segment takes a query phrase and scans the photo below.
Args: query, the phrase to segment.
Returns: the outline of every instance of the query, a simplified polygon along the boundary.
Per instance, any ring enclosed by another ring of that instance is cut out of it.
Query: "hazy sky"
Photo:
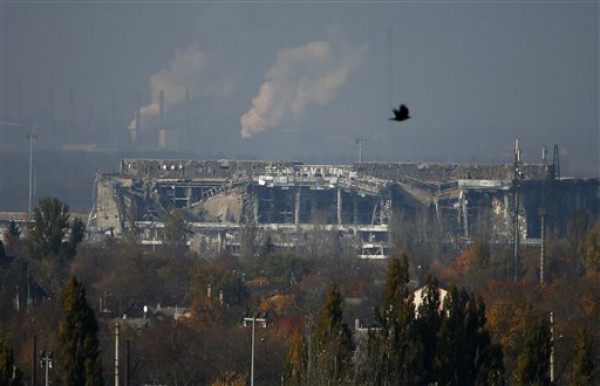
[[[137,90],[141,91],[145,126],[155,122],[159,90],[165,90],[167,122],[180,126],[184,115],[185,89],[190,92],[192,128],[202,134],[198,143],[187,144],[201,152],[233,157],[241,154],[264,159],[299,159],[309,162],[336,160],[356,161],[358,150],[355,139],[364,137],[363,160],[478,162],[511,162],[512,141],[519,134],[525,162],[540,162],[542,148],[560,145],[562,168],[576,175],[599,176],[599,1],[405,1],[300,2],[294,1],[227,2],[105,1],[1,1],[1,46],[2,116],[16,115],[18,86],[21,81],[23,115],[48,109],[50,89],[54,92],[54,118],[68,120],[70,89],[75,94],[76,120],[83,121],[92,108],[95,120],[111,120],[111,92],[117,96],[118,126],[125,132],[134,116]],[[402,123],[388,122],[392,107],[405,102],[414,118]]]

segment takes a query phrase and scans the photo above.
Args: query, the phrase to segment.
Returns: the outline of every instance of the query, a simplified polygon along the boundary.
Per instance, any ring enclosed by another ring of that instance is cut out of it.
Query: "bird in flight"
[[[393,109],[394,117],[389,119],[391,120],[400,122],[406,120],[410,118],[409,113],[409,109],[403,104],[401,104],[398,109]]]

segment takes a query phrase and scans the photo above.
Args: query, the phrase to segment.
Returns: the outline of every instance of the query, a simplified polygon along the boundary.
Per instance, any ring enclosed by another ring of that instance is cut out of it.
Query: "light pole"
[[[40,356],[40,363],[41,367],[45,369],[45,386],[49,386],[49,370],[53,368],[53,353],[54,352],[50,351],[46,353],[45,351],[41,351]]]
[[[554,384],[555,377],[554,370],[555,364],[554,335],[554,312],[552,311],[551,310],[549,315],[550,321],[550,328],[551,338],[550,336],[551,341],[550,356],[549,360],[550,364],[550,382]]]
[[[267,324],[266,313],[263,318],[260,318],[255,315],[251,317],[244,317],[243,322],[243,327],[247,327],[248,322],[252,323],[251,358],[251,386],[254,386],[254,363],[255,341],[255,326],[256,322],[261,323],[263,328],[266,328]]]

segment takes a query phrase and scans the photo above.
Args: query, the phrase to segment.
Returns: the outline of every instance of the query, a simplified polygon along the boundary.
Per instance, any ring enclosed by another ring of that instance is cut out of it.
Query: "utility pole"
[[[544,285],[544,277],[545,255],[545,235],[546,203],[546,185],[547,175],[544,175],[542,190],[541,204],[538,213],[540,216],[540,225],[541,229],[540,238],[540,268],[539,266],[540,274],[540,285]],[[546,164],[546,150],[545,146],[542,150],[542,162],[545,167]]]
[[[551,310],[550,313],[550,326],[551,338],[550,361],[550,383],[553,384],[554,382],[554,371],[555,361],[554,340],[555,342],[554,335],[554,314]]]
[[[33,149],[34,143],[38,136],[32,133],[31,134],[27,134],[27,138],[29,143],[29,178],[28,201],[28,216],[30,220],[32,216],[32,211],[33,189]]]
[[[37,335],[34,334],[33,339],[33,348],[32,363],[31,378],[32,382],[32,386],[36,386],[36,372],[37,366],[36,362],[37,342]]]
[[[115,386],[119,386],[120,385],[119,378],[119,323],[115,323]]]
[[[362,145],[367,143],[367,140],[365,139],[360,139],[360,138],[355,140],[355,143],[358,144],[359,148],[358,157],[358,163],[361,164],[362,162]]]
[[[44,367],[45,373],[45,386],[49,386],[49,370],[53,368],[53,352],[51,351],[46,353],[45,351],[41,351],[40,356],[40,364],[43,369]]]
[[[255,326],[256,322],[262,323],[262,327],[265,328],[267,327],[266,313],[263,318],[259,318],[255,315],[251,317],[244,317],[243,322],[243,326],[246,327],[248,322],[252,323],[251,358],[251,386],[254,386],[254,363],[255,341]]]

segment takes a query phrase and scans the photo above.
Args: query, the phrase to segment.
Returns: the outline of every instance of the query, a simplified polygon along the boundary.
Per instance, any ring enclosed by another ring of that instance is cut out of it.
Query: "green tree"
[[[420,344],[420,360],[418,364],[419,368],[417,372],[418,376],[416,380],[416,384],[427,385],[434,382],[438,378],[435,366],[435,360],[438,349],[438,337],[443,318],[441,311],[442,302],[440,296],[440,290],[438,282],[434,277],[429,276],[424,290],[423,301],[417,310],[417,315],[415,324]]]
[[[166,247],[173,253],[181,251],[186,244],[186,225],[184,220],[180,213],[176,211],[171,211],[166,219],[163,236],[163,241]]]
[[[313,334],[315,347],[316,365],[318,372],[318,383],[324,385],[336,385],[344,383],[348,374],[348,370],[351,364],[352,346],[351,335],[347,325],[343,324],[343,300],[338,283],[333,283],[330,287],[317,324]]]
[[[526,327],[524,339],[524,348],[518,358],[514,376],[514,384],[519,386],[524,385],[544,386],[550,385],[549,372],[551,346],[552,348],[550,326],[549,321],[545,318],[539,318]]]
[[[61,305],[63,317],[59,329],[58,337],[59,341],[62,383],[66,386],[71,385],[93,386],[102,384],[102,370],[99,341],[97,336],[98,326],[93,310],[87,305],[85,289],[73,276],[65,287],[61,300]]]
[[[583,258],[585,267],[587,273],[600,272],[600,221],[594,227],[587,232],[583,245]]]
[[[577,333],[575,344],[575,352],[571,369],[571,376],[569,384],[571,386],[579,386],[594,385],[594,376],[593,378],[594,368],[593,343],[585,329],[579,329]]]
[[[571,215],[568,225],[567,230],[567,239],[573,253],[580,255],[582,255],[584,246],[585,238],[586,234],[590,227],[590,222],[589,217],[587,212],[583,210],[579,210]]]
[[[330,287],[318,319],[306,337],[300,331],[296,332],[292,338],[285,363],[285,370],[289,385],[343,385],[348,383],[351,376],[353,346],[349,329],[343,322],[343,300],[338,283],[333,283]]]
[[[388,265],[386,281],[384,287],[384,304],[376,310],[375,317],[382,327],[380,333],[374,334],[379,341],[373,345],[379,349],[372,351],[378,357],[374,360],[376,368],[375,383],[384,385],[395,384],[407,385],[414,384],[414,372],[417,368],[418,359],[415,352],[415,345],[416,333],[414,323],[415,312],[412,295],[408,287],[409,276],[408,271],[408,257],[404,254],[400,259],[396,258],[392,259]]]
[[[502,352],[499,346],[492,343],[491,336],[486,327],[485,304],[480,298],[476,298],[465,290],[453,286],[444,300],[443,312],[444,316],[439,333],[439,347],[436,360],[436,370],[440,377],[436,380],[441,384],[464,385],[491,385],[501,383],[503,377],[504,369],[502,362]]]
[[[8,341],[0,331],[0,385],[14,386],[22,384],[22,372],[15,366],[14,361],[14,356],[12,347],[10,347]]]
[[[27,232],[25,239],[25,246],[32,257],[39,259],[50,257],[73,257],[75,253],[75,249],[77,245],[83,238],[85,227],[82,221],[76,219],[71,226],[69,222],[70,214],[68,205],[56,198],[47,197],[40,200],[38,205],[33,212],[33,220]]]
[[[255,256],[257,252],[258,248],[257,237],[258,239],[258,226],[256,222],[252,217],[246,223],[240,230],[240,257],[242,261],[251,261]]]
[[[17,254],[19,253],[20,249],[21,242],[20,238],[21,234],[21,227],[13,220],[11,220],[6,227],[4,231],[4,238],[6,249],[10,252]]]

